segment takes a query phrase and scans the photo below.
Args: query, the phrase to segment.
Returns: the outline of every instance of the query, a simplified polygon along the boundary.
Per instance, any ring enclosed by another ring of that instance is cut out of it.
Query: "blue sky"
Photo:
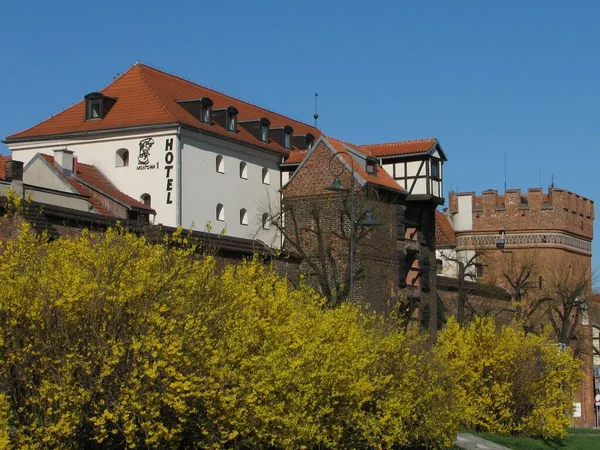
[[[315,92],[319,93],[319,126],[326,134],[358,144],[429,137],[438,137],[450,161],[445,165],[445,188],[461,191],[504,190],[504,153],[507,161],[507,188],[548,187],[553,174],[556,186],[598,201],[600,197],[597,144],[600,58],[600,37],[597,26],[600,15],[600,2],[594,1],[342,1],[239,1],[215,2],[101,1],[20,2],[7,0],[0,3],[0,55],[2,59],[0,74],[0,138],[24,129],[77,102],[88,92],[100,89],[137,60],[303,121],[312,122]],[[600,238],[594,244],[594,269],[600,268]]]

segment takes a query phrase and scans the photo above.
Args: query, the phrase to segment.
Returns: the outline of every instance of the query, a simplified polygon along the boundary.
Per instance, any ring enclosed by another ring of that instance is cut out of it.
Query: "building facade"
[[[89,93],[77,104],[32,127],[4,139],[15,161],[24,163],[24,180],[27,185],[87,196],[90,211],[125,216],[146,213],[151,223],[176,226],[260,242],[275,250],[283,248],[282,228],[273,226],[271,221],[287,200],[313,202],[316,177],[305,175],[312,171],[330,174],[328,161],[317,168],[304,160],[310,159],[317,141],[336,152],[342,151],[355,161],[368,160],[376,182],[359,184],[363,190],[383,179],[388,183],[386,194],[381,195],[381,185],[375,190],[389,203],[390,192],[404,199],[385,220],[385,225],[372,233],[380,234],[384,228],[392,230],[393,242],[372,240],[371,245],[379,245],[378,254],[391,253],[372,264],[385,289],[369,290],[378,300],[364,300],[369,304],[386,305],[402,289],[417,314],[425,314],[425,305],[435,308],[435,274],[429,269],[435,256],[434,209],[444,202],[442,174],[446,158],[438,141],[434,139],[363,145],[355,145],[325,137],[318,128],[232,97],[142,64],[136,64],[101,91]],[[83,180],[82,171],[95,171],[95,187]],[[354,167],[347,162],[340,167],[348,178]],[[311,185],[310,189],[297,189],[299,179]],[[348,252],[339,251],[339,260],[348,262]],[[365,253],[361,242],[357,242],[356,253]],[[294,187],[285,184],[295,178]]]

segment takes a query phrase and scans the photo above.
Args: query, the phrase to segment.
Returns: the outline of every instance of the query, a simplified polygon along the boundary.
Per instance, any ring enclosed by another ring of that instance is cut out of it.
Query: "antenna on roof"
[[[319,117],[318,110],[318,93],[315,93],[315,112],[313,116],[315,123],[315,127],[317,127],[317,121]]]
[[[555,187],[554,179],[554,175],[552,173],[551,178],[551,183],[550,187],[553,188]]]

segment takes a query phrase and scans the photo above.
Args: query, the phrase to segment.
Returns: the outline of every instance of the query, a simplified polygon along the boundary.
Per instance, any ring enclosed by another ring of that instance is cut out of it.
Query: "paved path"
[[[463,449],[470,450],[510,450],[509,448],[500,445],[473,435],[464,433],[459,433],[456,441],[455,445]]]

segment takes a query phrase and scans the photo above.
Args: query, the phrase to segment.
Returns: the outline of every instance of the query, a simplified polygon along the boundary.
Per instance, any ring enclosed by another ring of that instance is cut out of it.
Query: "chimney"
[[[23,181],[23,162],[19,161],[11,160],[5,161],[5,177],[6,181]]]
[[[65,149],[54,150],[54,166],[58,169],[62,171],[65,176],[72,176],[73,172],[73,156],[74,152],[69,150],[65,148]]]

